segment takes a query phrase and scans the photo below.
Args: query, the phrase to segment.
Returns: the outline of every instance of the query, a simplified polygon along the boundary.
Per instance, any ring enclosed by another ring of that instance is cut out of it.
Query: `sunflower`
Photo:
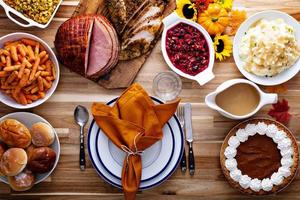
[[[194,3],[193,3],[189,0],[177,0],[177,5],[176,12],[180,17],[188,19],[195,21],[196,21],[197,17],[197,10]]]
[[[223,35],[217,34],[214,38],[214,47],[217,60],[218,58],[221,61],[225,59],[226,57],[230,57],[230,56],[232,52],[232,42],[229,36],[227,35]]]
[[[232,8],[233,4],[233,0],[214,0],[216,4],[217,2],[219,4],[228,11],[230,11]]]

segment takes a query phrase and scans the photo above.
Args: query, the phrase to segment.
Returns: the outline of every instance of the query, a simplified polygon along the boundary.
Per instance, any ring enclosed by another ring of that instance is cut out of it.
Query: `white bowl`
[[[35,107],[43,103],[48,99],[49,99],[54,92],[58,84],[59,80],[60,73],[58,60],[57,59],[54,53],[48,44],[41,39],[33,35],[26,33],[19,32],[15,33],[12,33],[7,35],[0,38],[0,48],[3,48],[4,43],[8,41],[12,41],[21,39],[22,38],[27,38],[32,39],[41,43],[44,47],[49,55],[49,57],[52,61],[54,64],[56,72],[56,78],[53,83],[51,88],[48,90],[43,99],[40,99],[30,104],[24,105],[18,103],[13,99],[2,91],[0,91],[0,101],[5,104],[11,107],[18,109],[27,109]]]
[[[51,18],[49,20],[46,24],[42,24],[35,21],[27,17],[20,12],[6,4],[3,0],[0,0],[0,4],[3,8],[8,18],[20,26],[25,27],[33,27],[33,26],[41,28],[46,28],[50,23],[54,17],[56,13],[62,2],[62,0],[60,0],[56,8],[52,14]],[[22,21],[17,20],[15,17],[11,16],[11,13],[16,16],[27,22],[26,24],[21,22]]]
[[[300,24],[294,18],[287,14],[279,11],[269,10],[270,11],[265,11],[257,13],[248,18],[239,28],[234,38],[233,47],[233,56],[236,64],[240,72],[248,79],[258,84],[263,85],[269,86],[281,84],[289,80],[293,77],[299,72],[300,68],[300,59],[290,68],[272,77],[263,77],[247,72],[244,68],[244,63],[241,59],[239,55],[239,45],[245,32],[247,32],[251,26],[253,24],[259,20],[263,19],[272,20],[279,18],[282,18],[284,21],[295,29],[295,36],[297,40],[298,44],[300,44]],[[269,36],[272,36],[271,32]]]
[[[9,118],[11,119],[15,119],[19,121],[25,125],[28,129],[31,129],[31,126],[35,123],[39,122],[43,122],[49,125],[53,130],[55,134],[55,139],[52,145],[50,145],[50,149],[51,147],[56,153],[56,159],[53,167],[50,171],[45,173],[35,174],[35,178],[36,178],[35,184],[37,184],[43,181],[48,177],[50,176],[50,175],[56,167],[59,160],[60,154],[60,144],[58,136],[55,130],[48,121],[38,115],[32,113],[26,112],[14,112],[16,113],[11,113],[4,116],[0,118],[0,122],[4,120]],[[4,183],[8,184],[8,181],[6,176],[0,176],[0,181],[4,182]]]
[[[212,71],[215,57],[214,50],[213,42],[210,36],[206,30],[200,25],[199,24],[187,19],[181,18],[174,12],[162,20],[165,26],[162,34],[161,47],[162,53],[165,60],[168,65],[175,73],[179,74],[179,75],[192,80],[196,80],[200,85],[203,85],[211,80],[215,77]],[[168,55],[166,51],[166,35],[168,30],[173,27],[180,23],[185,23],[194,27],[202,33],[207,42],[209,49],[209,64],[207,68],[203,71],[194,76],[192,76],[183,72],[175,67],[170,60]]]

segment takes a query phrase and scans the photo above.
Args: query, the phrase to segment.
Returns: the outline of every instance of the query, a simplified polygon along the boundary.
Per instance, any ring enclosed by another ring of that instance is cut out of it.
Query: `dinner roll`
[[[14,147],[25,148],[29,146],[31,142],[31,136],[30,132],[25,125],[14,119],[6,119],[0,123],[0,140],[1,140],[8,145],[12,147]]]
[[[13,176],[8,177],[8,181],[11,188],[16,191],[24,191],[29,190],[33,186],[35,182],[35,178],[33,174],[30,170],[25,169],[25,170],[18,174],[19,175]]]
[[[52,127],[47,124],[42,122],[38,122],[38,123],[33,124],[31,129],[32,141],[33,144],[38,147],[44,146],[48,146],[52,144],[54,142],[55,136],[54,129],[53,131]]]
[[[56,155],[55,151],[48,147],[36,147],[38,148],[30,149],[28,152],[28,169],[35,173],[44,173],[50,171],[53,167],[55,163],[56,159]]]
[[[4,143],[0,142],[0,161],[3,155],[6,150],[6,145]]]
[[[20,148],[11,148],[4,152],[4,153],[1,159],[0,164],[0,170],[2,173],[3,174],[7,176],[14,176],[18,174],[26,167],[27,161],[27,155],[24,149]]]
[[[3,155],[6,150],[6,145],[4,143],[0,142],[0,162]],[[5,175],[1,172],[1,168],[0,170],[0,176],[4,176]]]

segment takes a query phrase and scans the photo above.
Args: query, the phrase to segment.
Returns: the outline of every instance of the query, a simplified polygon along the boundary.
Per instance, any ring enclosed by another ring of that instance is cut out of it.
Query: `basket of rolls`
[[[34,185],[43,181],[52,173],[58,163],[60,152],[60,145],[59,140],[54,128],[44,119],[38,115],[26,112],[15,112],[17,113],[12,113],[5,116],[0,119],[0,181],[8,184],[15,191],[25,191],[31,189]]]
[[[24,109],[32,108],[41,104],[47,100],[54,92],[58,84],[59,78],[59,65],[56,57],[54,53],[47,43],[35,36],[30,34],[19,32],[21,33],[15,33],[9,34],[0,38],[0,101],[5,104],[13,108]]]

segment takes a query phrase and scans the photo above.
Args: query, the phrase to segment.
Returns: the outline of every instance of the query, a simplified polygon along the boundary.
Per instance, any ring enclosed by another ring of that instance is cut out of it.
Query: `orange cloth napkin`
[[[178,106],[179,100],[171,103],[155,105],[144,89],[138,84],[133,84],[122,94],[116,102],[113,107],[111,107],[101,103],[94,103],[92,106],[92,114],[97,124],[114,144],[127,153],[127,156],[124,160],[122,172],[122,183],[125,199],[130,200],[134,200],[140,184],[142,170],[141,153],[156,142],[163,138],[163,134],[162,129],[164,125],[172,116],[175,112]]]

